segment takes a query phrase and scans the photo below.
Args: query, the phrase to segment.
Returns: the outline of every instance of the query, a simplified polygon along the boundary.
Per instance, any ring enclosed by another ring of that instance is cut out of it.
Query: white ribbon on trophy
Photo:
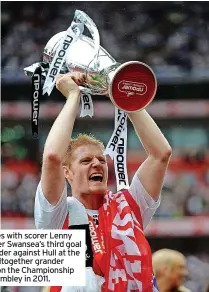
[[[82,88],[80,92],[81,104],[81,110],[80,117],[83,117],[88,116],[93,117],[94,113],[94,109],[91,95],[88,89]]]
[[[53,89],[56,82],[56,75],[59,74],[65,60],[65,58],[72,43],[76,41],[82,33],[84,29],[84,24],[82,23],[76,23],[73,21],[70,26],[66,31],[65,37],[61,40],[49,68],[49,70],[44,83],[43,88],[43,96],[46,92],[49,96],[50,95]]]
[[[129,184],[127,170],[126,153],[127,155],[127,114],[116,107],[115,108],[115,127],[112,135],[108,143],[104,152],[105,155],[109,155],[114,161],[114,165],[116,178],[117,187],[117,191],[120,191],[122,189],[129,189]]]
[[[127,151],[127,114],[124,112],[115,107],[115,129],[118,126],[120,118],[123,114],[126,118],[124,126],[118,139],[118,145],[117,143],[116,153],[114,156],[114,164],[116,179],[117,187],[117,191],[119,191],[122,189],[129,189],[129,183],[127,169],[127,161],[126,157]]]

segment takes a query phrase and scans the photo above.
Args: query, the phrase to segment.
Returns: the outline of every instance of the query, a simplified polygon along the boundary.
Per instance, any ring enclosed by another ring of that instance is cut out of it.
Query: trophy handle
[[[88,29],[94,41],[94,46],[95,54],[93,60],[95,60],[95,64],[96,68],[95,69],[99,68],[98,67],[98,59],[100,47],[100,38],[98,30],[94,22],[87,14],[82,11],[78,10],[76,10],[75,13],[75,18],[74,16],[75,21],[77,20],[85,25]]]

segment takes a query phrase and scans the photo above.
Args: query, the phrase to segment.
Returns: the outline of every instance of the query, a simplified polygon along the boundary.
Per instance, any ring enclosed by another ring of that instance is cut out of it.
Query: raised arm
[[[76,116],[79,104],[80,98],[80,90],[77,84],[79,84],[84,76],[78,73],[73,73],[75,74],[58,75],[56,85],[57,89],[67,98],[65,105],[56,119],[48,135],[45,145],[43,155],[43,159],[41,179],[41,184],[43,192],[46,198],[52,205],[56,205],[59,200],[61,195],[64,188],[65,181],[64,172],[62,166],[62,162],[67,150],[71,137]]]
[[[168,142],[154,121],[151,117],[146,110],[143,110],[139,112],[129,113],[128,115],[144,148],[148,155],[146,159],[140,166],[137,171],[138,176],[142,184],[150,196],[155,200],[157,200],[162,188],[164,178],[165,174],[169,161],[172,151],[170,146]]]

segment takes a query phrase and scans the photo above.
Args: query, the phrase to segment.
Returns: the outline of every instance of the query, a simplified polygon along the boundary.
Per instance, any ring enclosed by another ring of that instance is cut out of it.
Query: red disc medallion
[[[136,111],[141,110],[147,106],[153,99],[156,93],[157,87],[157,81],[154,73],[151,68],[147,65],[141,62],[135,61],[130,61],[119,66],[115,72],[109,88],[109,95],[111,100],[115,106],[124,111],[128,112],[132,112]]]

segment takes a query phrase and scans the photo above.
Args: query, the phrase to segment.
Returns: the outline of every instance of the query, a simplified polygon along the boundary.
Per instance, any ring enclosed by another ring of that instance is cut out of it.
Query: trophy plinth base
[[[130,61],[119,66],[116,70],[109,86],[109,95],[111,100],[115,106],[124,111],[129,112],[133,112],[138,111],[143,109],[150,104],[154,97],[156,93],[157,87],[157,83],[156,78],[154,73],[149,66],[141,62],[135,61]]]

